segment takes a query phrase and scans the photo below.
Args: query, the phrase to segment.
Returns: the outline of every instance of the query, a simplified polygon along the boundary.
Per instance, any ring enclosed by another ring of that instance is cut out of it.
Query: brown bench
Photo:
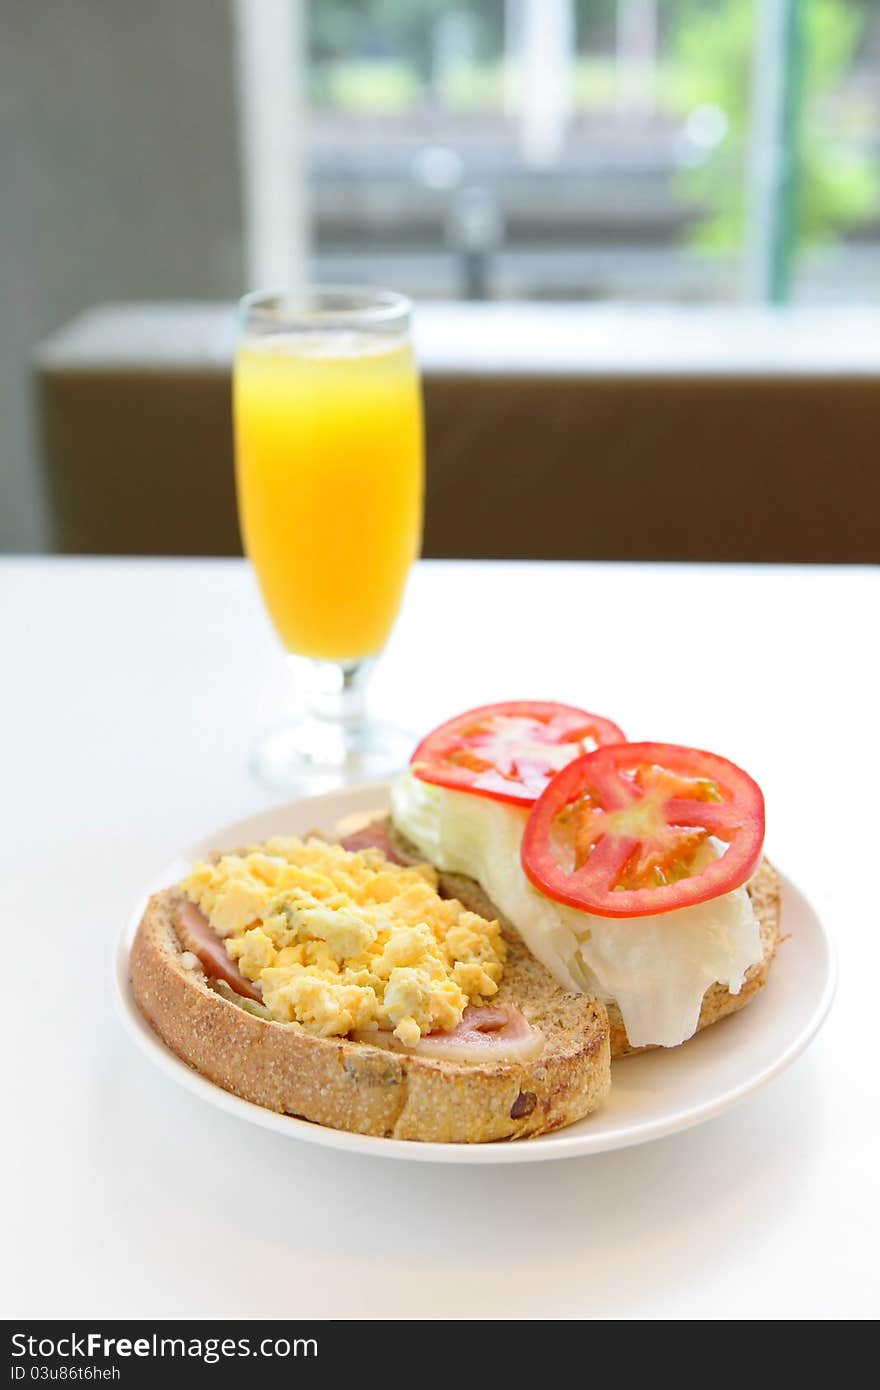
[[[880,320],[869,314],[816,310],[785,315],[737,310],[617,310],[551,306],[436,306],[419,311],[418,342],[424,374],[428,445],[428,490],[425,551],[430,556],[775,561],[879,561],[880,557]],[[234,498],[229,396],[234,317],[228,305],[119,305],[86,314],[40,346],[35,361],[45,470],[57,549],[68,552],[148,554],[232,554],[239,550]]]

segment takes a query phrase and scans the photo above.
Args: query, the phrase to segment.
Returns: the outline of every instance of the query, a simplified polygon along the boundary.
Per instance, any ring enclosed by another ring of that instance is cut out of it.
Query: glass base
[[[309,716],[297,724],[270,732],[257,747],[251,761],[252,771],[261,782],[275,790],[298,795],[316,794],[352,784],[386,780],[406,766],[417,741],[416,735],[393,725],[366,720],[353,726]]]

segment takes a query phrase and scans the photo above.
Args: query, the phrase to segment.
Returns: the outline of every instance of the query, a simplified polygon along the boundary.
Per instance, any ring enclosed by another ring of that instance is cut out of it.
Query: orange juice
[[[257,573],[263,596],[281,640],[291,652],[323,660],[349,661],[379,653],[388,636],[400,604],[408,571],[420,548],[423,496],[422,403],[410,344],[360,333],[327,332],[319,335],[275,335],[245,340],[236,357],[234,395],[237,485],[244,545]]]

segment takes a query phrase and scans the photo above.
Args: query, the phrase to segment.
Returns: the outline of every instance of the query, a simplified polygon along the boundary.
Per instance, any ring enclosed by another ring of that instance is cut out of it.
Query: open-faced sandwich
[[[610,1084],[610,1059],[647,1047],[673,1047],[747,1002],[764,983],[779,937],[779,883],[763,855],[764,811],[761,790],[745,772],[717,754],[660,743],[628,743],[616,724],[579,709],[547,702],[509,702],[469,711],[429,734],[392,788],[391,811],[351,829],[271,840],[195,864],[185,881],[152,897],[137,933],[130,960],[134,995],[149,1024],[178,1055],[212,1081],[258,1104],[336,1128],[413,1140],[476,1142],[536,1135],[582,1118],[602,1103]]]

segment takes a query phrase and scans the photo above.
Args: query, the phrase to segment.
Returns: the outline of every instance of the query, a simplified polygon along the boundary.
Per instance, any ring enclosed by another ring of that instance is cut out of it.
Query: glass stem
[[[311,661],[311,684],[308,697],[308,708],[312,717],[339,730],[350,748],[356,747],[366,722],[366,690],[373,669],[374,658],[349,662]]]

